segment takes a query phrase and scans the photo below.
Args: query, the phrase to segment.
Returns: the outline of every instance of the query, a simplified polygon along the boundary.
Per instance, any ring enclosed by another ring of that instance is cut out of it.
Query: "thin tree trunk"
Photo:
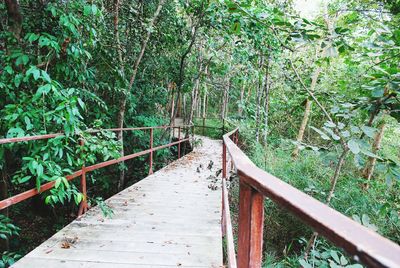
[[[187,122],[187,118],[188,120],[187,115],[187,95],[185,94],[183,94],[183,108],[182,106],[183,112],[183,116],[184,122]]]
[[[257,95],[256,119],[256,132],[255,134],[256,138],[256,142],[259,142],[260,132],[261,111],[261,106],[262,88],[262,81],[261,77],[258,77],[258,82],[257,91],[256,95]],[[264,57],[262,55],[260,58],[259,66],[260,70],[263,65],[264,61]]]
[[[202,103],[202,99],[200,91],[198,94],[197,107],[197,112],[196,110],[197,114],[197,117],[200,117],[201,113]]]
[[[244,99],[245,85],[245,83],[243,82],[240,93],[240,102],[238,106],[238,115],[241,117],[243,114],[243,108],[244,102],[243,104]]]
[[[207,95],[207,91],[205,88],[204,92],[203,101],[203,112],[202,117],[205,118],[206,116],[206,105]]]
[[[180,61],[179,75],[178,80],[177,87],[176,104],[178,104],[181,93],[183,83],[185,75],[185,66],[186,58],[190,52],[195,42],[197,35],[199,25],[200,27],[200,22],[199,20],[198,24],[192,26],[192,33],[191,40],[188,47],[182,55]],[[174,109],[174,114],[172,114],[171,119],[170,125],[172,126],[177,114],[178,110],[177,108],[175,111]],[[171,139],[172,137],[172,132],[171,134]]]
[[[230,86],[230,79],[228,79],[228,83],[227,84],[224,88],[223,94],[223,98],[221,108],[221,119],[222,119],[226,118],[227,112],[228,98],[228,94]]]
[[[343,151],[338,160],[338,162],[336,166],[334,176],[332,177],[330,190],[326,200],[326,204],[329,206],[335,190],[337,182],[339,178],[341,170],[345,162],[345,159],[349,150],[346,146]],[[304,255],[304,258],[307,259],[310,251],[314,244],[318,236],[318,232],[314,232],[307,244]]]
[[[119,114],[118,119],[118,128],[123,128],[124,124],[124,118],[126,110],[126,106],[127,98],[133,85],[135,81],[139,66],[142,59],[152,32],[152,28],[153,28],[158,17],[165,2],[165,0],[160,0],[156,10],[151,21],[148,26],[148,30],[145,37],[142,42],[141,47],[140,53],[137,57],[133,67],[133,71],[130,80],[129,85],[127,89],[121,98]],[[118,184],[118,189],[120,190],[124,188],[125,182],[125,175],[124,171],[121,171],[120,178]],[[118,132],[118,137],[121,143],[122,148],[121,155],[122,156],[124,155],[123,142],[123,131]]]
[[[365,167],[363,170],[362,175],[365,180],[366,178],[366,182],[363,186],[364,190],[369,188],[370,181],[374,172],[375,167],[377,158],[373,157],[369,157]],[[385,122],[384,122],[380,124],[379,131],[375,136],[372,151],[375,154],[379,151],[381,147],[381,143],[384,135],[385,127]]]
[[[15,37],[19,40],[21,36],[23,18],[21,14],[20,9],[19,1],[17,0],[5,0],[5,2],[7,10],[9,26],[9,30],[13,33]]]
[[[189,113],[190,114],[189,118],[189,122],[190,124],[193,123],[193,118],[194,112],[196,109],[197,100],[198,96],[200,78],[199,75],[196,79],[191,95],[191,107]]]
[[[199,95],[200,85],[201,76],[203,71],[202,54],[202,50],[200,45],[198,53],[199,51],[200,56],[198,58],[198,72],[196,77],[194,83],[191,95],[191,107],[189,113],[189,124],[192,124],[193,122],[193,118],[195,111],[196,109],[197,111],[197,104]]]
[[[268,56],[266,67],[265,80],[265,90],[264,109],[265,114],[264,119],[264,126],[263,139],[263,143],[266,144],[267,143],[268,129],[269,109],[269,97],[270,91],[269,74],[270,56],[269,54]]]
[[[311,111],[312,101],[308,98],[307,97],[306,103],[305,110],[301,124],[299,130],[296,141],[297,141],[297,144],[295,148],[292,153],[292,158],[297,158],[299,153],[300,144],[303,140],[304,134],[309,118]],[[317,67],[312,77],[311,85],[310,88],[310,92],[313,92],[316,86],[317,81],[320,73],[321,71],[321,67]]]

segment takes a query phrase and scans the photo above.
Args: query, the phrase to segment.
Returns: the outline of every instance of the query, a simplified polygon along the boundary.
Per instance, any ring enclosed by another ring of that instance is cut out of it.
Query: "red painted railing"
[[[264,206],[264,195],[274,202],[294,214],[320,234],[324,236],[336,245],[342,248],[356,260],[370,267],[400,267],[400,247],[393,242],[383,237],[324,204],[255,166],[252,162],[240,149],[237,145],[238,139],[238,128],[223,136],[223,210],[222,229],[226,235],[227,243],[228,267],[237,267],[241,268],[254,267],[261,267],[262,261]],[[235,254],[226,185],[227,169],[230,165],[227,159],[228,154],[239,177],[239,208],[238,231],[237,258]]]
[[[181,155],[181,143],[189,141],[190,137],[188,136],[181,140],[181,132],[186,129],[186,133],[189,135],[189,129],[194,126],[181,126],[177,127],[163,126],[157,126],[155,127],[122,128],[105,129],[99,130],[90,130],[86,133],[97,133],[101,131],[110,131],[114,132],[127,131],[144,131],[149,130],[150,148],[143,151],[123,156],[117,159],[114,159],[88,166],[84,166],[79,170],[65,176],[68,181],[75,179],[73,178],[81,177],[81,191],[84,197],[80,204],[78,215],[82,214],[87,210],[86,187],[86,174],[89,172],[134,158],[148,154],[150,155],[149,160],[149,174],[153,174],[153,153],[158,150],[164,149],[176,145],[178,146],[178,159]],[[36,189],[31,189],[21,193],[0,201],[0,210],[4,209],[41,193],[50,189],[55,185],[55,180],[41,185],[39,191]],[[153,135],[154,129],[169,129],[178,130],[178,141],[173,142],[155,147],[153,147]],[[38,140],[50,139],[65,135],[62,133],[58,133],[54,134],[50,134],[15,138],[0,139],[0,144],[5,144]],[[83,146],[83,139],[79,145]]]

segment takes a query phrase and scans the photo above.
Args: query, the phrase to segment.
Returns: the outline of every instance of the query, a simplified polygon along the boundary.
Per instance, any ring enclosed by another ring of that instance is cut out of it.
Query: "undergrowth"
[[[359,264],[354,264],[355,262],[341,250],[320,236],[309,254],[308,261],[303,259],[305,246],[312,233],[311,229],[297,218],[278,206],[266,197],[265,201],[264,238],[264,267],[363,267]],[[293,147],[292,141],[276,137],[270,137],[268,145],[264,146],[254,141],[253,134],[242,128],[241,135],[241,146],[256,165],[300,190],[325,203],[330,187],[330,181],[333,175],[337,155],[322,151],[303,150],[297,160],[292,159],[291,154]],[[400,220],[398,212],[400,204],[398,194],[399,184],[395,182],[388,184],[383,177],[378,173],[367,191],[361,188],[362,182],[360,171],[356,168],[352,157],[348,157],[337,185],[334,196],[331,202],[331,207],[395,242],[400,244]],[[237,179],[234,179],[230,190],[233,218],[237,217],[238,189]],[[389,150],[384,144],[383,150]]]

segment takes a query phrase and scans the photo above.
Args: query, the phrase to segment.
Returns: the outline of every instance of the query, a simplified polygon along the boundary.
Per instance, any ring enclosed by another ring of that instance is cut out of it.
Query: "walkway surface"
[[[158,267],[223,267],[222,240],[220,223],[221,213],[221,201],[220,176],[214,177],[220,172],[221,162],[221,141],[216,141],[201,137],[202,143],[191,153],[110,198],[106,202],[112,208],[114,215],[111,219],[105,218],[99,208],[92,208],[85,215],[71,223],[11,267],[22,268],[38,267],[42,268],[53,267],[61,268],[68,267],[131,268]]]

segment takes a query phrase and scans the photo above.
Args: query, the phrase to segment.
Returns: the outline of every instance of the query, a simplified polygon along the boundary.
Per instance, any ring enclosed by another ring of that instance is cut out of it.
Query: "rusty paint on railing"
[[[370,267],[400,267],[400,246],[356,222],[328,206],[257,167],[240,149],[236,144],[238,128],[223,136],[223,155],[227,151],[231,157],[240,180],[240,194],[239,217],[238,251],[237,262],[239,267],[243,268],[252,267],[260,267],[262,260],[262,233],[263,207],[262,196],[266,196],[280,206],[285,208],[290,212],[296,215],[303,221],[319,233],[327,238],[336,245],[346,250],[354,259]],[[226,155],[223,161],[223,171],[226,175]]]
[[[127,131],[150,130],[150,149],[124,156],[119,158],[106,161],[89,166],[82,165],[82,169],[64,177],[69,181],[80,176],[81,178],[81,192],[84,196],[84,197],[80,204],[78,215],[82,215],[88,209],[87,204],[86,181],[86,174],[91,171],[115,164],[144,155],[150,154],[150,164],[149,162],[150,169],[149,174],[153,173],[153,152],[173,146],[178,145],[180,151],[180,144],[189,141],[191,138],[180,139],[181,127],[161,126],[154,127],[124,128],[119,128],[95,130],[88,130],[87,133],[97,133],[103,131]],[[10,197],[0,201],[0,210],[4,209],[23,201],[50,189],[55,185],[55,180],[41,185],[39,191],[35,188]],[[179,133],[178,136],[178,141],[155,147],[153,147],[153,133],[154,129],[166,129],[168,128],[178,128]],[[55,137],[64,136],[64,133],[54,133],[56,134],[51,134],[13,138],[0,139],[0,144],[7,144],[11,143],[50,139]],[[80,139],[80,146],[84,146],[84,141]],[[189,128],[194,126],[182,126],[182,128]],[[180,157],[180,152],[179,153],[179,159]]]

